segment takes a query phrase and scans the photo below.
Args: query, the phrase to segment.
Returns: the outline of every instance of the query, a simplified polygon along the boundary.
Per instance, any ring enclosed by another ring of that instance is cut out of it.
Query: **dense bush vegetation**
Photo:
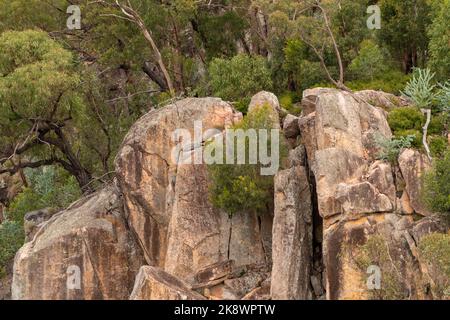
[[[432,170],[426,174],[424,179],[423,198],[431,210],[444,213],[450,214],[450,169],[450,150],[447,148],[442,158],[436,158],[434,161]]]
[[[236,56],[229,60],[216,58],[209,65],[210,84],[213,95],[220,97],[228,101],[248,100],[255,93],[262,90],[271,90],[272,84],[269,71],[266,65],[266,61],[261,57],[253,57],[242,54]]]
[[[258,162],[257,164],[213,164],[208,166],[211,182],[210,189],[211,201],[215,206],[224,210],[231,215],[239,212],[248,211],[260,213],[268,212],[272,208],[273,198],[273,175],[261,175],[260,169],[262,165]],[[241,122],[231,128],[244,130],[253,129],[270,129],[274,128],[274,123],[273,110],[267,105],[263,105],[251,111]],[[279,163],[282,164],[287,152],[287,146],[281,133],[279,137],[280,145],[280,156]],[[246,159],[249,159],[249,144],[250,140],[247,136],[245,139],[245,153]],[[234,153],[234,163],[237,163],[237,152]],[[238,143],[236,138],[235,145],[235,151]],[[258,140],[258,149],[261,147]],[[270,148],[270,138],[268,142]],[[259,138],[259,131],[257,135]]]
[[[11,203],[7,208],[5,214],[6,221],[0,224],[0,278],[17,251],[22,246],[24,239],[23,223],[25,214],[38,209],[48,208],[56,212],[58,210],[66,207],[81,196],[79,187],[74,177],[69,175],[63,170],[53,167],[45,167],[38,170],[26,170],[26,176],[29,184]]]
[[[442,299],[446,299],[450,298],[450,234],[433,233],[423,237],[419,243],[420,254],[428,264],[431,275],[433,278],[432,289],[437,298]]]

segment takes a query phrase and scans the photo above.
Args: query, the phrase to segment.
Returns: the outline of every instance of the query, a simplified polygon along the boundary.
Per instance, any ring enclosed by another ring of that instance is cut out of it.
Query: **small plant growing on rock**
[[[441,159],[435,159],[432,169],[424,175],[424,188],[422,188],[422,198],[429,208],[433,211],[450,214],[450,150],[447,150]]]
[[[417,138],[413,135],[409,135],[402,137],[395,138],[389,139],[380,134],[374,136],[375,142],[379,151],[377,155],[377,159],[389,161],[390,163],[396,165],[397,161],[399,155],[403,149],[411,147],[412,143]]]
[[[376,290],[366,290],[371,299],[379,300],[402,299],[406,298],[403,286],[402,275],[400,271],[400,263],[393,258],[393,253],[386,240],[380,235],[373,235],[368,238],[365,244],[359,246],[352,254],[353,259],[358,269],[365,274],[369,267],[369,266],[374,265],[379,267],[381,271],[381,288]]]
[[[432,291],[439,299],[446,299],[450,298],[450,235],[448,234],[433,233],[423,237],[419,244],[420,256],[424,258],[429,267],[429,276],[433,278],[433,286]]]

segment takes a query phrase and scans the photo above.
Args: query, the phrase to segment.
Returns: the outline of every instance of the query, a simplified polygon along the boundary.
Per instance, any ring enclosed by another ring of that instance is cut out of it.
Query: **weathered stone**
[[[167,251],[164,266],[164,270],[192,284],[194,275],[204,267],[227,260],[230,224],[228,216],[225,212],[221,212],[213,207],[208,198],[208,188],[207,171],[205,165],[185,164],[179,164],[177,171],[172,213],[167,236]]]
[[[300,133],[300,130],[298,124],[298,117],[296,117],[290,114],[288,114],[284,119],[283,124],[283,128],[284,134],[286,138],[293,138],[297,137]]]
[[[360,269],[355,261],[355,257],[358,252],[360,247],[366,243],[367,239],[373,236],[378,236],[385,240],[386,246],[390,248],[391,259],[403,269],[400,272],[404,275],[408,270],[413,271],[410,266],[405,263],[408,261],[408,252],[403,236],[404,232],[413,225],[413,218],[410,216],[402,216],[389,213],[385,214],[369,215],[354,221],[342,221],[329,227],[324,236],[324,262],[326,266],[326,291],[327,299],[367,299],[370,292],[367,290],[366,281],[366,270]],[[406,288],[398,287],[399,292],[403,292]],[[392,270],[385,270],[385,272],[392,272]],[[380,265],[379,267],[383,269],[385,266]]]
[[[325,93],[330,92],[339,92],[335,89],[329,88],[322,88],[318,87],[318,88],[307,89],[303,91],[302,99],[301,103],[303,116],[306,116],[316,111],[316,105],[318,96]]]
[[[121,188],[124,192],[124,197],[130,225],[143,248],[148,264],[159,266],[168,272],[188,282],[192,282],[196,272],[209,265],[230,259],[235,260],[237,265],[266,262],[263,234],[257,215],[248,213],[236,214],[230,219],[227,214],[214,209],[208,199],[208,179],[205,165],[180,162],[175,159],[192,159],[193,155],[202,153],[201,143],[209,138],[205,137],[197,142],[181,141],[178,148],[171,134],[177,129],[186,129],[192,134],[194,127],[194,121],[202,121],[203,130],[216,129],[220,132],[240,119],[241,114],[234,111],[230,105],[218,99],[205,98],[203,99],[185,99],[164,108],[148,113],[133,126],[124,141],[116,161],[116,166]],[[262,94],[254,103],[269,96]],[[173,150],[179,150],[176,154],[171,154]]]
[[[311,283],[315,296],[318,297],[322,296],[324,293],[324,292],[321,279],[317,276],[313,275],[312,277],[311,275]]]
[[[234,261],[230,260],[226,260],[228,261],[219,262],[199,270],[195,276],[196,283],[202,283],[219,279],[226,277],[232,273],[234,264]]]
[[[224,283],[227,286],[240,298],[241,298],[248,293],[254,289],[260,286],[265,279],[266,274],[258,272],[250,272],[238,278],[228,279],[225,280]]]
[[[314,167],[314,172],[316,181],[319,212],[321,216],[325,218],[337,214],[342,213],[341,203],[336,198],[337,187],[341,183],[354,182],[358,182],[363,175],[366,167],[366,163],[364,159],[346,150],[333,148],[316,151],[316,157]]]
[[[257,300],[271,300],[270,291],[270,286],[265,286],[267,287],[260,287],[256,288],[243,297],[241,300],[252,300],[256,301]]]
[[[342,183],[338,185],[336,196],[337,201],[339,201],[342,206],[342,212],[350,216],[355,217],[364,214],[377,213],[390,212],[394,209],[393,205],[387,196],[378,192],[373,185],[368,182],[356,183],[358,184],[349,185]]]
[[[362,133],[361,122],[359,114],[360,106],[358,102],[350,95],[343,92],[329,92],[321,94],[317,97],[316,110],[316,119],[315,119],[317,146],[319,150],[330,148],[336,148],[343,149],[360,157],[364,157],[364,148],[362,138]]]
[[[274,128],[281,128],[279,115],[281,111],[280,105],[277,97],[272,93],[265,91],[261,91],[252,97],[248,109],[248,113],[251,113],[258,108],[262,107],[266,105],[269,106],[272,111],[270,115],[274,124]]]
[[[416,212],[424,216],[427,216],[431,214],[421,200],[421,193],[422,183],[421,178],[424,172],[431,167],[430,163],[427,157],[416,150],[410,149],[405,149],[400,155],[398,160],[400,169],[405,182],[405,188],[409,198],[411,206]]]
[[[399,201],[400,209],[400,213],[405,214],[412,214],[414,213],[414,209],[412,208],[408,194],[406,191],[403,191],[402,196]]]
[[[264,247],[264,240],[262,235],[261,228],[264,224],[261,222],[265,219],[271,220],[272,218],[267,213],[259,217],[257,213],[251,212],[241,212],[233,214],[231,218],[229,250],[229,254],[228,258],[235,261],[237,267],[238,266],[256,264],[266,264],[268,261]]]
[[[386,162],[380,161],[376,161],[370,165],[367,180],[370,183],[376,188],[378,192],[385,195],[390,199],[393,204],[395,204],[396,198],[396,189],[392,172],[392,168],[390,164]]]
[[[12,288],[12,299],[127,299],[131,291],[135,277],[142,262],[141,252],[131,237],[122,212],[122,205],[116,186],[112,185],[95,194],[80,200],[66,210],[56,214],[41,227],[32,240],[24,245],[16,255]]]
[[[431,233],[448,233],[449,223],[446,218],[440,215],[432,215],[427,217],[423,218],[416,222],[410,232],[416,243],[419,243],[423,237]]]
[[[298,125],[300,130],[301,142],[305,147],[308,159],[309,168],[313,166],[315,159],[315,154],[317,150],[317,142],[315,130],[315,117],[316,113],[314,112],[306,116],[299,118]]]
[[[409,102],[405,99],[401,97],[398,97],[392,94],[381,91],[369,90],[363,90],[355,93],[355,95],[364,100],[372,105],[389,111],[397,107],[401,107],[408,106]]]
[[[289,167],[300,166],[306,166],[306,153],[305,148],[302,144],[294,149],[289,151],[289,158],[288,156]]]
[[[194,137],[194,121],[201,121],[204,130],[215,128],[222,129],[233,124],[239,116],[230,105],[219,99],[211,98],[198,99],[188,98],[160,109],[149,112],[134,124],[126,136],[116,159],[116,169],[119,182],[124,194],[125,205],[128,215],[130,226],[136,234],[143,248],[147,262],[152,265],[164,266],[168,242],[168,231],[173,211],[176,185],[184,182],[177,178],[178,162],[172,155],[176,149],[189,144],[185,137],[181,137],[176,142],[172,137],[176,129],[186,129]],[[192,203],[192,208],[197,204]]]
[[[309,284],[312,256],[312,208],[308,177],[305,168],[300,166],[296,166],[289,169],[281,171],[275,176],[275,211],[273,229],[273,260],[271,286],[271,295],[272,299],[306,299],[309,295]]]
[[[138,273],[133,290],[130,296],[130,300],[205,300],[205,297],[189,289],[189,287],[179,279],[167,273],[160,268],[148,266],[143,266]]]
[[[26,241],[30,241],[43,223],[50,219],[53,214],[55,213],[53,209],[49,208],[45,208],[45,209],[38,210],[27,213],[24,217],[24,228],[26,239]]]
[[[213,287],[207,288],[205,291],[205,295],[208,299],[213,300],[238,300],[239,296],[230,288],[226,285],[224,284],[220,284]]]

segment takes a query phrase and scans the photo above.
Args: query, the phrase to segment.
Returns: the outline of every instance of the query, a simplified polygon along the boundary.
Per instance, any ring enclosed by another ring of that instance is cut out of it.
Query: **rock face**
[[[206,142],[243,118],[227,103],[217,98],[185,99],[147,114],[135,123],[125,138],[116,158],[116,182],[93,194],[78,201],[58,214],[41,210],[26,215],[27,242],[16,255],[12,291],[13,299],[175,299],[179,300],[226,299],[358,299],[379,298],[434,299],[434,269],[423,261],[418,246],[419,240],[432,232],[448,233],[448,226],[426,210],[420,201],[420,177],[430,165],[426,157],[413,150],[404,150],[399,157],[399,167],[377,159],[376,136],[392,137],[384,108],[393,108],[403,102],[377,92],[347,93],[335,89],[317,88],[304,91],[302,117],[284,116],[283,128],[292,148],[288,158],[274,178],[274,211],[268,214],[241,212],[231,216],[213,207],[209,200],[208,169],[201,159]],[[250,101],[250,111],[266,104],[279,124],[280,106],[275,95],[261,91]],[[368,273],[380,271],[382,287],[374,291],[369,288]]]
[[[309,283],[312,260],[312,209],[310,189],[306,167],[298,165],[285,170],[280,171],[275,178],[275,210],[273,228],[273,242],[272,246],[273,254],[272,277],[271,293],[272,299],[280,299],[284,300],[295,299],[308,299],[311,295],[309,287]]]
[[[202,154],[202,144],[209,136],[202,137],[201,132],[198,140],[189,141],[186,134],[179,137],[180,143],[174,140],[172,134],[177,129],[184,129],[194,137],[194,122],[201,122],[203,131],[214,129],[220,132],[240,119],[243,115],[234,111],[230,105],[219,99],[211,98],[202,99],[186,99],[159,110],[148,113],[133,126],[124,141],[116,160],[116,166],[121,188],[124,192],[124,200],[130,226],[136,234],[143,249],[147,263],[156,266],[190,283],[198,270],[215,263],[231,259],[238,265],[257,264],[266,264],[266,258],[260,224],[256,215],[241,213],[229,218],[227,214],[214,209],[208,199],[208,182],[206,166],[201,164],[181,162],[176,159],[190,159]]]
[[[156,267],[146,266],[142,266],[137,276],[133,291],[130,296],[130,300],[206,300],[203,296],[189,289],[183,282],[171,275]]]
[[[120,196],[115,186],[111,186],[87,198],[81,199],[66,210],[55,215],[37,232],[32,241],[26,243],[16,255],[12,288],[12,299],[127,299],[133,286],[134,279],[142,262],[141,251],[133,240],[127,227],[121,207]]]
[[[232,273],[236,273],[239,268],[246,270],[241,274],[214,279],[216,285],[224,285],[224,281],[230,279],[228,286],[237,299],[255,288],[266,278],[271,262],[271,244],[272,216],[259,217],[256,213],[241,212],[230,217],[212,206],[208,198],[208,177],[206,165],[197,162],[197,156],[202,155],[204,142],[242,118],[229,104],[215,98],[184,99],[159,110],[152,111],[143,117],[130,129],[116,158],[117,190],[111,186],[86,199],[82,199],[68,209],[53,216],[47,221],[49,215],[42,211],[28,214],[29,240],[17,255],[14,272],[13,297],[17,299],[124,299],[129,297],[139,267],[145,264],[157,269],[141,269],[132,298],[182,298],[185,288],[179,288],[181,282],[188,286],[203,286],[198,281],[198,273],[211,266],[233,261]],[[72,271],[72,266],[81,276],[80,290],[67,289],[67,270]],[[248,279],[253,279],[253,268],[263,268],[264,278],[254,283]],[[263,93],[260,97],[275,111],[278,100],[264,100],[273,96]],[[183,293],[170,291],[167,287],[180,289]],[[247,275],[248,280],[236,281],[242,275]],[[201,298],[200,294],[190,293],[191,298]],[[190,156],[194,159],[193,164],[186,161]],[[157,291],[147,287],[158,286]]]
[[[396,172],[389,163],[376,160],[377,148],[374,138],[377,134],[389,139],[392,135],[386,119],[386,111],[365,102],[386,108],[392,108],[405,102],[377,92],[362,92],[354,95],[333,89],[318,88],[305,91],[302,103],[303,115],[298,121],[301,139],[307,153],[308,163],[314,173],[318,206],[317,210],[323,221],[323,260],[327,299],[365,299],[374,296],[365,285],[367,275],[357,257],[364,245],[370,246],[373,241],[380,241],[380,249],[386,248],[393,261],[394,266],[387,263],[380,267],[385,274],[394,274],[396,269],[403,273],[407,281],[398,281],[396,289],[399,297],[408,298],[425,298],[420,269],[407,241],[415,223],[411,214],[416,213],[424,216],[429,214],[420,203],[420,176],[429,166],[426,157],[414,150],[404,150],[399,159],[400,173]],[[312,276],[311,281],[315,292],[320,293],[319,281]]]
[[[406,149],[399,155],[399,165],[405,184],[405,190],[411,206],[416,212],[422,215],[427,216],[431,214],[425,207],[421,200],[420,194],[421,192],[421,177],[425,171],[431,167],[430,162],[426,155],[420,154],[418,151],[410,149]]]

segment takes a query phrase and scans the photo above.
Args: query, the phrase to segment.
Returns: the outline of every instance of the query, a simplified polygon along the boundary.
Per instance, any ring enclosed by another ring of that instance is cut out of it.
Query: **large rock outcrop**
[[[242,118],[229,104],[215,98],[203,98],[201,99],[185,99],[162,109],[150,112],[134,124],[124,141],[116,160],[116,168],[121,188],[124,193],[124,201],[130,226],[136,234],[143,249],[147,263],[156,266],[188,282],[193,282],[193,277],[197,271],[206,266],[229,259],[234,260],[236,265],[265,264],[267,259],[264,248],[264,241],[260,222],[255,214],[239,213],[230,218],[226,213],[213,208],[208,198],[208,182],[206,165],[176,160],[201,158],[205,140],[223,130]],[[173,133],[178,129],[191,133],[192,140],[187,139],[187,133],[174,139]],[[201,122],[201,128],[194,129]],[[209,134],[212,128],[217,131]],[[198,139],[193,139],[196,134]]]
[[[125,220],[120,199],[120,194],[115,186],[111,185],[97,193],[80,200],[67,209],[55,215],[42,226],[34,236],[33,240],[25,244],[16,255],[12,288],[12,299],[127,299],[132,290],[135,277],[143,261],[140,249],[132,237]]]
[[[271,287],[271,299],[294,300],[311,298],[309,282],[310,281],[313,250],[312,219],[312,210],[311,195],[307,169],[300,164],[278,172],[275,178],[275,209],[273,227],[273,240],[272,244],[273,256]],[[301,159],[297,159],[300,163]]]
[[[289,158],[274,178],[274,211],[264,215],[242,212],[230,216],[210,204],[208,193],[209,180],[207,166],[201,162],[204,148],[210,138],[223,132],[242,118],[229,104],[217,98],[185,99],[148,113],[135,123],[125,138],[116,158],[116,182],[93,194],[78,201],[67,209],[55,214],[39,211],[27,214],[28,241],[17,254],[14,265],[13,298],[20,299],[243,299],[364,299],[377,297],[387,293],[396,298],[423,299],[433,298],[432,285],[434,269],[422,260],[418,247],[419,240],[432,232],[449,232],[441,221],[426,210],[420,201],[420,177],[429,166],[428,159],[415,150],[405,150],[400,154],[399,167],[377,159],[376,136],[391,137],[385,110],[405,102],[377,92],[350,93],[328,88],[316,88],[304,91],[302,117],[287,116],[280,122],[280,107],[275,95],[262,91],[252,99],[250,110],[267,104],[276,123],[282,125],[291,147]],[[366,266],[373,253],[379,258],[377,266],[386,281],[382,291],[367,291]],[[428,216],[416,222],[418,216]]]
[[[371,297],[365,285],[366,273],[355,257],[363,246],[379,239],[381,248],[388,247],[387,252],[393,261],[393,269],[387,270],[388,266],[379,266],[385,274],[402,272],[408,281],[399,281],[396,288],[402,298],[424,298],[422,279],[410,273],[420,274],[416,258],[412,255],[407,241],[409,232],[414,228],[415,224],[412,214],[429,215],[420,202],[420,176],[429,166],[425,157],[417,151],[405,150],[399,158],[400,171],[392,167],[389,163],[376,160],[378,149],[376,142],[376,136],[389,139],[392,135],[386,119],[386,111],[372,104],[389,109],[406,102],[373,92],[363,92],[354,94],[333,89],[318,88],[304,91],[303,108],[303,116],[299,118],[300,135],[307,152],[308,162],[315,176],[318,212],[323,219],[323,259],[327,299],[363,299]]]

